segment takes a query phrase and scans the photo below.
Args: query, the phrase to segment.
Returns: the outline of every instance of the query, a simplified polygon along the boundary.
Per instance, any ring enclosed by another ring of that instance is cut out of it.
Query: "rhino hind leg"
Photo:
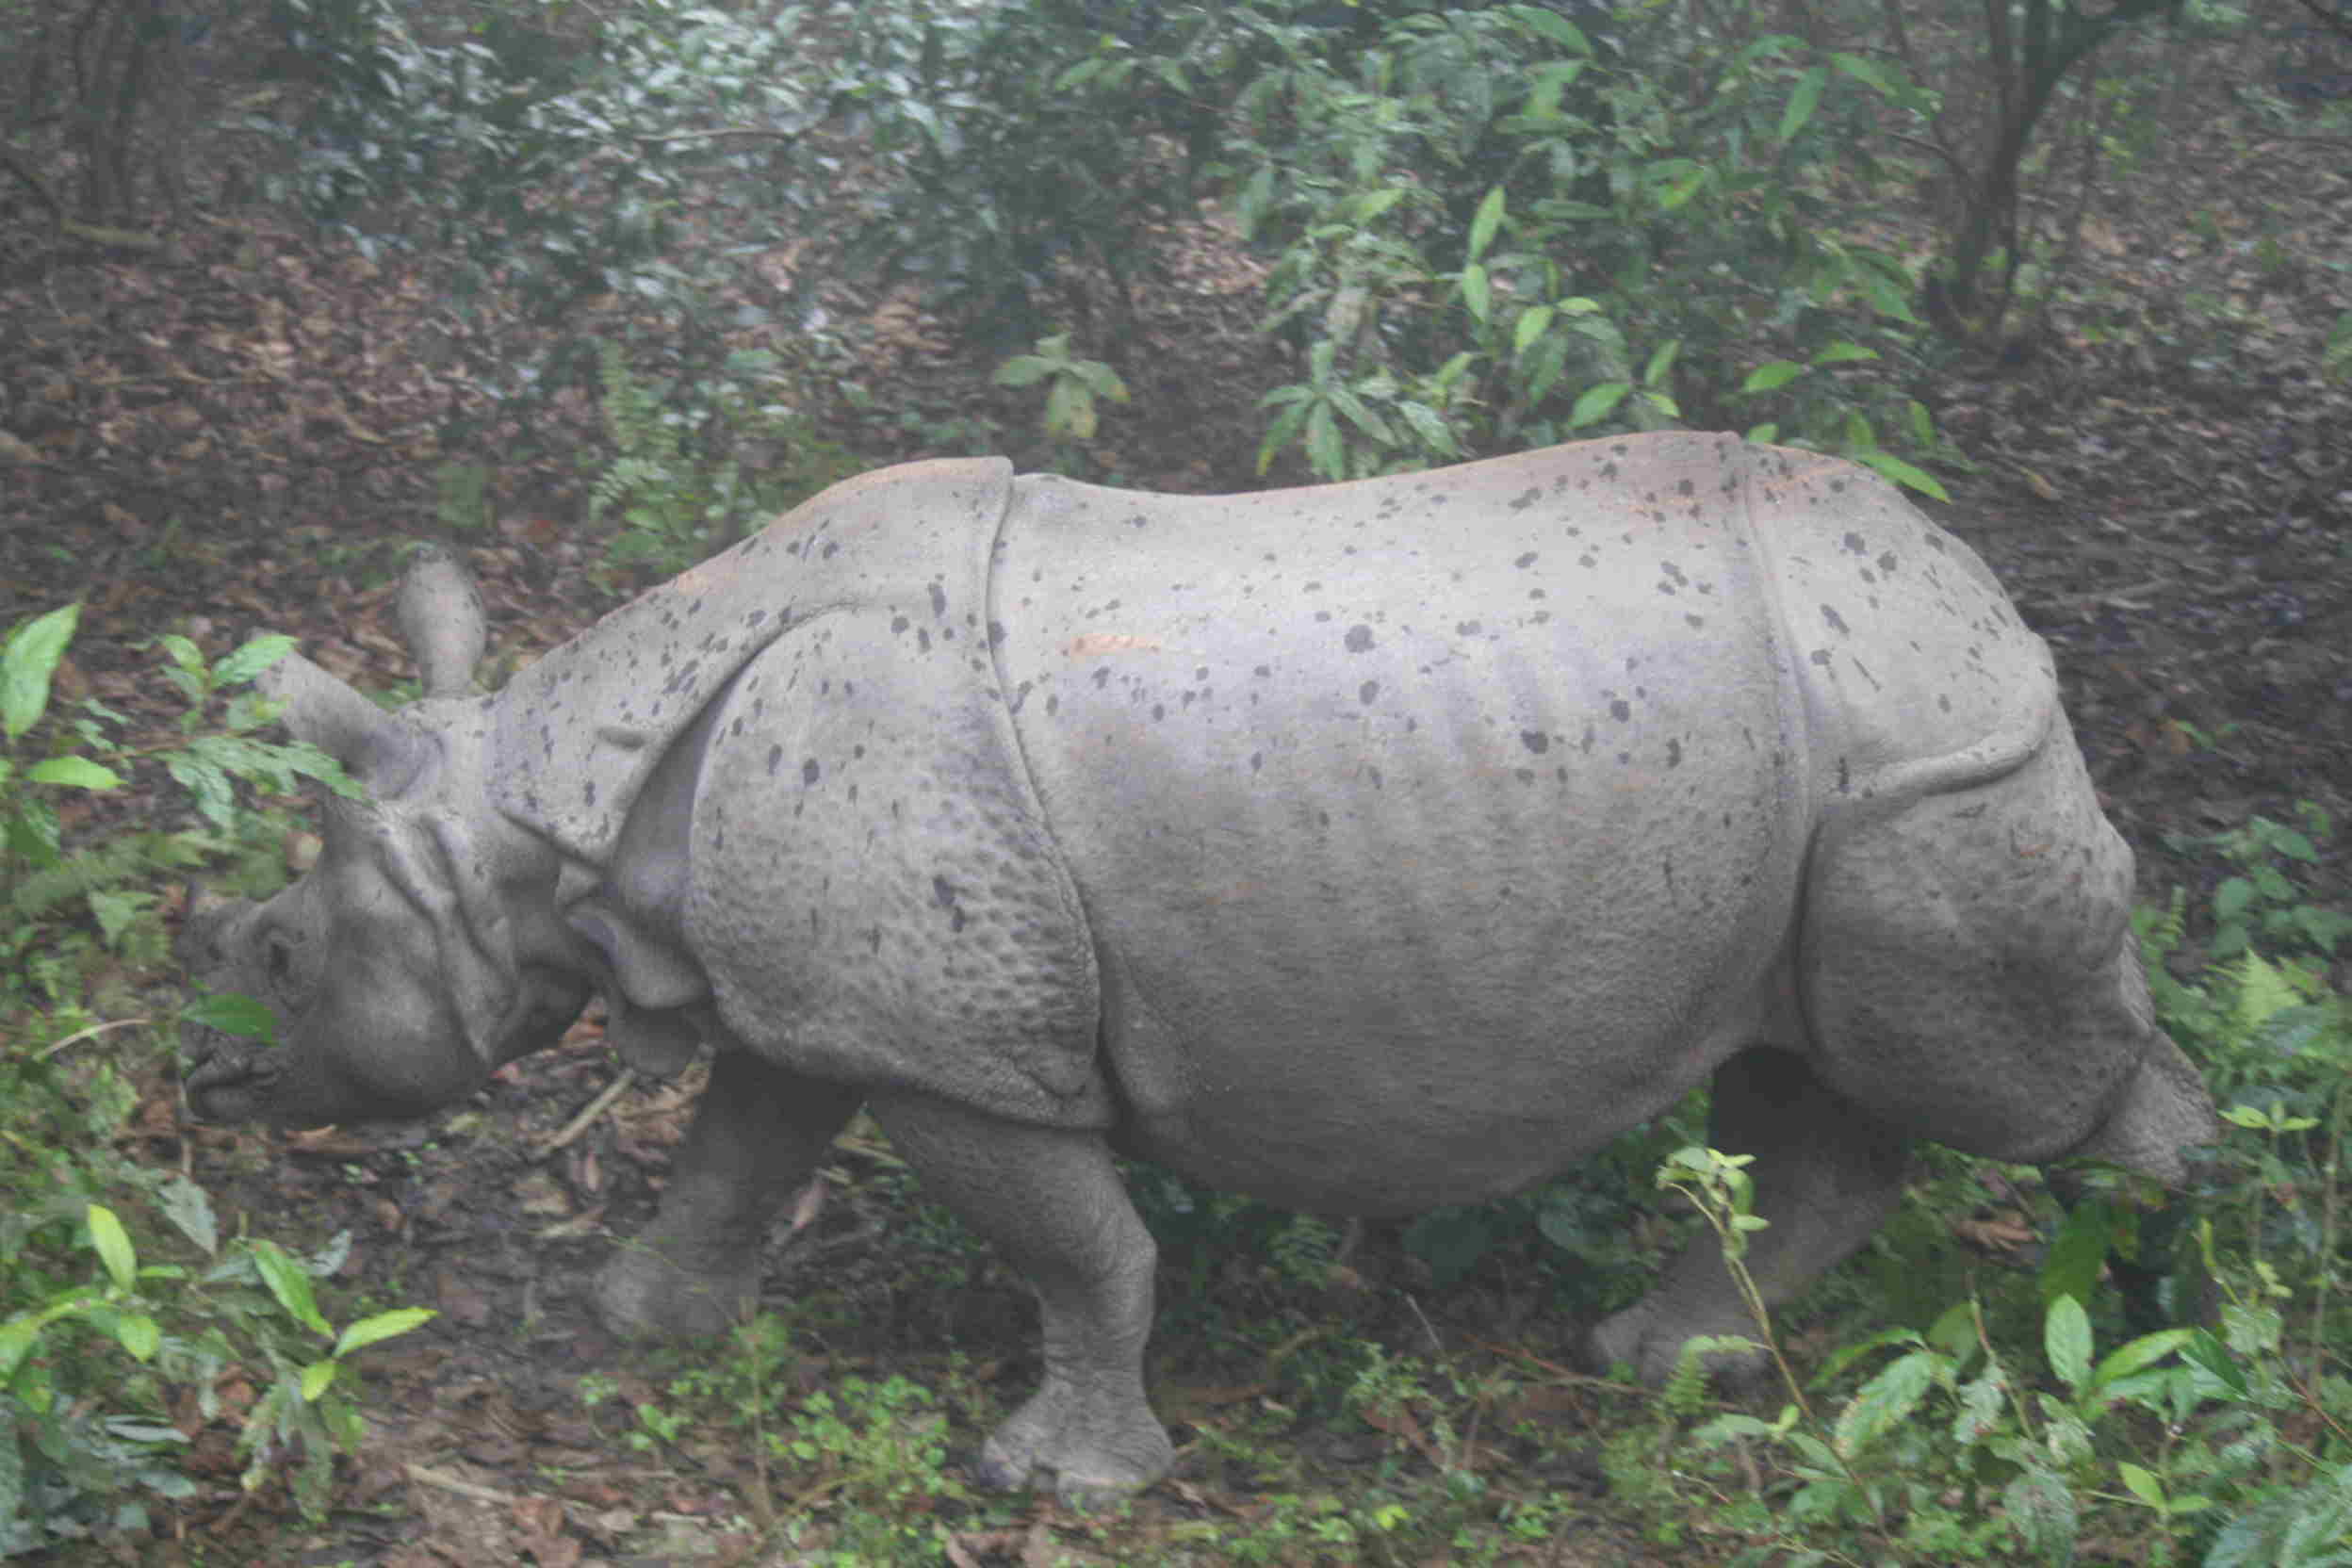
[[[2096,1154],[2178,1186],[2187,1174],[2182,1151],[2214,1135],[2213,1110],[2196,1070],[2155,1025],[2137,944],[2128,925],[2133,885],[2132,852],[2102,816],[2070,733],[2061,724],[2037,755],[2017,770],[1971,787],[1926,796],[1824,829],[1806,878],[1798,977],[1815,1071],[1834,1090],[1891,1125],[1977,1155],[2026,1164]]]
[[[1732,1058],[1717,1070],[1711,1087],[1709,1141],[1726,1152],[1754,1154],[1754,1210],[1769,1226],[1752,1235],[1744,1263],[1768,1307],[1785,1303],[1869,1239],[1898,1204],[1907,1164],[1908,1140],[1825,1086],[1795,1052],[1758,1047]],[[1592,1329],[1585,1348],[1594,1365],[1629,1364],[1645,1382],[1662,1383],[1674,1369],[1685,1340],[1696,1335],[1755,1336],[1758,1329],[1725,1266],[1714,1233],[1706,1231],[1690,1244],[1647,1296]],[[1756,1386],[1769,1368],[1759,1353],[1709,1358],[1717,1380],[1737,1386]]]
[[[722,1331],[745,1315],[758,1301],[761,1244],[767,1226],[789,1198],[804,1184],[858,1102],[855,1091],[801,1078],[739,1049],[719,1054],[686,1137],[677,1151],[657,1217],[638,1237],[623,1244],[598,1278],[595,1296],[606,1324],[624,1334],[709,1334]]]
[[[873,1112],[928,1193],[952,1210],[1022,1274],[1039,1299],[1045,1372],[1040,1389],[984,1442],[977,1469],[983,1484],[1010,1491],[1050,1475],[1058,1496],[1072,1504],[1115,1498],[1148,1486],[1170,1467],[1173,1446],[1147,1404],[1141,1370],[1151,1322],[1156,1247],[1134,1208],[1100,1134],[1016,1124],[927,1096],[901,1093],[874,1099]]]

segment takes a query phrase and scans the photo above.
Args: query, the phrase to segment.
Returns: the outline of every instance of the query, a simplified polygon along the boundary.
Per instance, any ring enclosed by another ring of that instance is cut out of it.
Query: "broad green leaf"
[[[1778,129],[1778,139],[1785,143],[1792,139],[1811,119],[1817,108],[1828,78],[1828,68],[1817,66],[1803,74],[1785,108]]]
[[[253,679],[281,661],[296,645],[293,638],[280,634],[264,634],[252,639],[220,660],[212,672],[215,684],[220,686],[242,684]]]
[[[1811,362],[1815,367],[1856,361],[1875,360],[1881,357],[1874,350],[1848,341],[1840,340],[1830,344],[1812,356]]]
[[[2118,1462],[2118,1474],[2128,1490],[2150,1507],[2162,1511],[2166,1508],[2165,1494],[2161,1482],[2152,1473],[2138,1465],[2128,1462]]]
[[[218,1250],[218,1223],[207,1194],[201,1186],[185,1177],[174,1174],[167,1178],[160,1190],[158,1204],[164,1215],[183,1234],[209,1256]]]
[[[305,1403],[315,1402],[334,1382],[339,1365],[333,1358],[315,1363],[305,1367],[301,1376],[301,1396]]]
[[[1367,225],[1397,204],[1407,194],[1407,188],[1400,186],[1389,186],[1360,195],[1354,202],[1354,220],[1361,225]]]
[[[1937,1367],[1945,1359],[1930,1351],[1916,1351],[1897,1359],[1865,1383],[1838,1417],[1834,1439],[1837,1453],[1851,1461],[1883,1435],[1909,1419],[1936,1381]]]
[[[0,726],[8,741],[16,741],[37,722],[46,709],[51,678],[77,627],[80,604],[67,604],[25,622],[11,632],[4,651],[0,651]]]
[[[368,1346],[409,1331],[438,1315],[433,1309],[401,1308],[380,1313],[359,1320],[347,1327],[337,1340],[334,1354],[339,1358]]]
[[[2143,1335],[2128,1342],[2100,1360],[2092,1376],[2091,1385],[2094,1390],[2102,1389],[2179,1351],[2194,1337],[2196,1331],[2188,1329],[2170,1329]]]
[[[113,1330],[116,1340],[135,1360],[144,1364],[153,1359],[160,1346],[160,1330],[155,1319],[145,1314],[133,1311],[122,1313],[114,1325]]]
[[[1488,319],[1491,302],[1489,279],[1485,268],[1474,262],[1463,269],[1461,277],[1461,285],[1465,305],[1476,319],[1483,322]]]
[[[322,1336],[332,1336],[332,1331],[317,1306],[310,1278],[296,1262],[272,1242],[262,1238],[252,1243],[251,1253],[257,1271],[273,1296],[293,1318]]]
[[[1493,240],[1506,214],[1506,192],[1500,185],[1490,189],[1478,208],[1469,230],[1467,253],[1470,260],[1476,261],[1482,257]],[[1485,314],[1480,310],[1479,315],[1482,320]]]
[[[84,758],[69,756],[46,759],[30,766],[25,772],[27,781],[102,792],[119,789],[123,782],[121,776],[108,768]]]
[[[1002,386],[1019,388],[1034,384],[1053,372],[1054,366],[1051,361],[1033,354],[1016,355],[1000,367],[991,377],[992,384]]]
[[[2050,1303],[2046,1311],[2044,1335],[2045,1350],[2051,1366],[2066,1388],[2078,1396],[2083,1393],[2090,1371],[2093,1344],[2091,1328],[2085,1309],[2071,1296],[2061,1296]]]
[[[1569,421],[1570,428],[1576,429],[1595,423],[1608,416],[1632,390],[1630,384],[1623,382],[1608,382],[1592,386],[1579,396],[1573,406]]]
[[[1759,367],[1745,379],[1740,388],[1741,393],[1757,393],[1774,390],[1806,374],[1806,367],[1792,361],[1775,360]]]
[[[1910,464],[1882,450],[1852,452],[1853,459],[1871,468],[1889,480],[1948,504],[1951,498],[1939,482],[1931,475]]]
[[[1317,402],[1311,408],[1305,423],[1305,446],[1311,468],[1321,477],[1334,482],[1347,478],[1345,447],[1330,406],[1327,402]]]
[[[157,638],[156,645],[162,648],[177,668],[191,675],[202,675],[206,667],[201,649],[191,640],[179,634],[166,633]]]
[[[126,1293],[134,1288],[137,1271],[136,1250],[131,1240],[117,1216],[106,1206],[92,1202],[86,1207],[86,1218],[93,1247],[116,1286]]]
[[[1871,87],[1882,94],[1890,97],[1900,96],[1898,86],[1880,63],[1865,57],[1840,52],[1831,56],[1834,64],[1840,70]]]
[[[1678,354],[1681,339],[1672,339],[1656,351],[1643,370],[1642,380],[1644,386],[1657,387],[1670,371]]]
[[[1513,352],[1517,355],[1524,355],[1531,344],[1541,337],[1550,325],[1555,311],[1548,305],[1535,305],[1522,311],[1513,327]]]
[[[1396,412],[1421,439],[1425,446],[1446,456],[1461,456],[1462,451],[1453,432],[1438,410],[1425,403],[1408,400],[1398,404]]]
[[[1513,17],[1552,41],[1578,56],[1591,57],[1593,47],[1585,34],[1565,17],[1553,10],[1536,6],[1522,6],[1512,8]]]
[[[181,1018],[240,1037],[257,1039],[266,1044],[274,1043],[275,1017],[264,1004],[238,993],[229,992],[204,996],[183,1010]]]

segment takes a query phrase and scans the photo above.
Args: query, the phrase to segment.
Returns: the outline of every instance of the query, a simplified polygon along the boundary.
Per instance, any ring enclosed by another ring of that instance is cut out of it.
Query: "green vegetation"
[[[335,1453],[357,1443],[361,1422],[344,1358],[433,1315],[411,1308],[370,1315],[335,1331],[318,1308],[312,1282],[341,1266],[345,1238],[314,1258],[296,1258],[266,1238],[223,1235],[206,1194],[184,1176],[138,1162],[120,1148],[147,1065],[127,1040],[159,1021],[146,1017],[96,1018],[83,1006],[95,974],[118,961],[153,969],[164,958],[155,876],[252,852],[267,826],[236,805],[233,779],[284,794],[303,776],[351,788],[318,750],[254,739],[270,710],[242,686],[292,645],[285,637],[261,638],[211,663],[181,636],[159,638],[165,678],[188,703],[177,736],[147,746],[122,740],[122,715],[90,698],[59,713],[52,687],[79,619],[71,604],[15,627],[0,657],[0,1031],[12,1044],[0,1057],[0,1557],[47,1551],[106,1530],[143,1528],[152,1500],[187,1498],[197,1489],[182,1460],[204,1428],[230,1423],[248,1491],[285,1474],[304,1514],[324,1515]],[[202,826],[121,835],[90,851],[70,842],[61,793],[112,793],[143,764],[158,764],[192,796]],[[249,1027],[253,1009],[239,999],[213,998],[189,1010],[222,1027]]]

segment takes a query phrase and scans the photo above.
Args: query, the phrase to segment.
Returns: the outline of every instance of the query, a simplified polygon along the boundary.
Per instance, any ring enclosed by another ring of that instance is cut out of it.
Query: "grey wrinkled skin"
[[[394,718],[298,659],[272,674],[292,727],[351,765],[373,799],[333,810],[318,868],[277,899],[197,922],[188,939],[210,983],[270,1002],[282,1050],[194,1034],[188,1096],[199,1115],[304,1124],[418,1111],[468,1093],[498,1064],[547,1042],[599,990],[625,1057],[658,1073],[711,1046],[715,1073],[650,1231],[619,1251],[598,1283],[603,1310],[627,1328],[711,1331],[755,1298],[762,1229],[862,1102],[927,1186],[1022,1269],[1042,1303],[1043,1385],[985,1446],[984,1478],[1094,1497],[1149,1484],[1172,1452],[1142,1392],[1154,1249],[1114,1173],[1113,1151],[1151,1157],[1206,1183],[1322,1214],[1398,1214],[1523,1189],[1712,1079],[1714,1143],[1759,1156],[1753,1272],[1779,1302],[1861,1244],[1894,1205],[1916,1137],[2013,1162],[2097,1154],[2174,1183],[2213,1119],[2197,1072],[2155,1027],[2127,921],[2132,856],[2098,810],[2040,643],[1971,551],[1852,466],[1722,436],[1665,434],[1584,443],[1406,478],[1233,498],[1166,498],[1025,476],[992,459],[916,464],[851,481],[614,614],[486,698],[466,695],[482,614],[455,564],[429,556],[400,600],[429,695]],[[1745,1313],[1709,1242],[1591,1335],[1591,1352],[1661,1379],[1688,1335],[1742,1331]]]

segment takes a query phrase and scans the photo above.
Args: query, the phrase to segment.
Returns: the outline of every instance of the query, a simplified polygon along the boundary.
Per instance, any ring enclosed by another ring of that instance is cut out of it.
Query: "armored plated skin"
[[[1046,1337],[1043,1387],[983,1448],[983,1478],[1088,1496],[1149,1483],[1171,1452],[1141,1390],[1153,1251],[1109,1160],[1130,1149],[1224,1186],[1324,1213],[1403,1213],[1536,1183],[1711,1076],[1715,1143],[1759,1155],[1755,1275],[1776,1301],[1861,1244],[1897,1199],[1911,1137],[2018,1161],[2098,1153],[2173,1181],[2213,1120],[2196,1072],[2154,1026],[2128,927],[2131,854],[2098,812],[2040,645],[1970,551],[1850,465],[1708,435],[1590,442],[1407,478],[1234,498],[1171,498],[1102,489],[971,460],[893,468],[839,487],[605,621],[487,699],[463,695],[482,633],[460,573],[429,557],[409,597],[429,700],[392,719],[299,661],[275,675],[292,727],[345,758],[376,798],[336,813],[320,870],[275,901],[208,917],[188,942],[216,983],[270,999],[287,1047],[271,1055],[197,1031],[188,1092],[200,1114],[313,1121],[409,1111],[462,1095],[603,991],[623,1054],[657,1072],[713,1048],[713,1078],[651,1228],[599,1281],[606,1314],[629,1328],[713,1329],[756,1294],[759,1236],[851,1111],[869,1103],[927,1187],[1005,1251],[1038,1290]],[[1709,1246],[1592,1334],[1592,1352],[1661,1378],[1690,1334],[1738,1331],[1745,1310]]]

